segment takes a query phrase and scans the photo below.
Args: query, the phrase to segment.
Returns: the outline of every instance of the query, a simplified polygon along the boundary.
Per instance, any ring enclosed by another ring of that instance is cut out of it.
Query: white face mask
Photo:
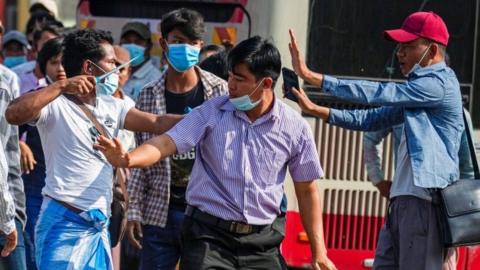
[[[411,68],[409,72],[405,75],[403,76],[407,77],[413,72],[423,67],[420,64],[423,60],[427,54],[432,44],[433,43],[430,43],[422,55],[419,61]]]

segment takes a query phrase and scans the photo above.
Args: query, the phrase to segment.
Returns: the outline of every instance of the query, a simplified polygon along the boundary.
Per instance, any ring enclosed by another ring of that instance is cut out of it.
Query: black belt
[[[204,212],[193,206],[187,205],[185,215],[202,222],[211,225],[216,226],[226,231],[235,233],[240,234],[246,234],[255,233],[260,231],[270,225],[252,225],[239,222],[231,221],[224,220]]]

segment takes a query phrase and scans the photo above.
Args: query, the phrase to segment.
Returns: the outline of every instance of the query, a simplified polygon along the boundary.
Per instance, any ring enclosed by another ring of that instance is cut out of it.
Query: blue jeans
[[[140,267],[141,270],[168,270],[174,270],[181,255],[181,233],[184,217],[184,211],[179,209],[171,208],[169,210],[167,223],[164,229],[158,226],[144,225],[142,226],[143,232],[143,236]]]
[[[17,232],[17,245],[13,252],[7,257],[0,257],[0,270],[26,270],[25,249],[23,230],[22,226],[19,220],[15,219],[16,228]],[[2,233],[0,236],[0,249],[4,249],[3,248],[5,241],[5,237]]]
[[[41,194],[39,192],[38,196],[31,194],[26,194],[26,205],[27,221],[25,231],[25,242],[26,254],[27,270],[35,270],[37,269],[35,261],[35,244],[34,246],[35,238],[34,239],[35,231],[35,226],[37,222],[43,199]]]

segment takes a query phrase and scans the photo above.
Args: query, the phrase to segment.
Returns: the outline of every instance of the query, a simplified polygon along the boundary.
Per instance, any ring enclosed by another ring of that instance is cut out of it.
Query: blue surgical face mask
[[[113,95],[114,92],[118,89],[119,75],[115,73],[113,73],[102,79],[101,81],[97,78],[96,89],[96,93],[100,95]]]
[[[422,55],[420,59],[410,70],[405,76],[406,77],[407,77],[413,72],[423,67],[420,64],[427,54],[432,44],[433,43],[430,43]]]
[[[104,76],[100,76],[96,77],[96,87],[95,85],[97,95],[112,95],[118,88],[119,76],[117,72],[114,72],[105,77]],[[106,71],[91,61],[90,61],[92,64],[98,68],[106,73],[108,73]]]
[[[19,65],[27,62],[27,58],[24,54],[24,56],[11,56],[5,57],[4,61],[4,65],[9,68],[12,68]]]
[[[242,111],[248,111],[254,108],[259,105],[262,99],[261,98],[253,103],[250,97],[250,96],[254,94],[261,84],[263,82],[264,78],[263,78],[250,94],[235,98],[231,98],[229,99],[236,109]]]
[[[128,43],[130,44],[123,44],[122,47],[128,50],[128,51],[130,55],[131,59],[134,59],[131,63],[132,66],[137,66],[143,63],[145,59],[145,54],[144,56],[145,48],[139,45],[132,43]]]
[[[187,70],[193,66],[198,63],[199,59],[200,48],[187,44],[169,44],[168,47],[167,59],[170,64],[175,70],[179,72],[183,72]]]

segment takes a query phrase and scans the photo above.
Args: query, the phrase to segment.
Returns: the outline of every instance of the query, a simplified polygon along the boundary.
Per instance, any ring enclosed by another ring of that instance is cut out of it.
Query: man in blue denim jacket
[[[308,98],[302,89],[291,89],[299,100],[299,104],[303,111],[320,117],[332,124],[355,130],[373,131],[404,123],[404,128],[400,140],[395,178],[393,182],[390,195],[391,201],[386,223],[380,233],[375,259],[374,269],[441,269],[445,253],[438,226],[439,221],[436,215],[436,205],[432,204],[431,189],[444,188],[459,178],[458,155],[461,135],[464,129],[459,84],[454,72],[444,62],[445,50],[448,43],[448,30],[442,19],[433,12],[416,12],[407,17],[400,29],[385,31],[385,37],[399,44],[397,54],[401,72],[408,78],[406,83],[383,83],[366,81],[342,80],[310,71],[301,58],[292,32],[290,48],[294,68],[301,78],[311,83],[322,87],[325,92],[350,101],[379,106],[378,108],[362,110],[343,110],[331,109],[315,105]]]

